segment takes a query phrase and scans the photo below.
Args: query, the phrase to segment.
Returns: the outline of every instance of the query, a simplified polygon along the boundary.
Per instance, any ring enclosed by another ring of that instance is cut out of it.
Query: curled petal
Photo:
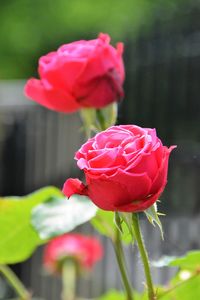
[[[52,110],[70,113],[78,110],[80,107],[73,96],[65,92],[49,87],[47,88],[41,80],[36,79],[32,78],[26,83],[24,91],[26,96],[31,99],[44,106]]]
[[[68,178],[64,184],[62,192],[69,198],[70,197],[74,194],[85,195],[87,195],[87,189],[85,185],[78,179],[76,179],[70,178],[69,180]]]
[[[168,166],[169,156],[172,150],[176,148],[176,146],[172,146],[168,149],[167,147],[164,147],[164,153],[163,155],[161,164],[159,168],[158,169],[157,174],[153,182],[152,183],[151,189],[150,193],[155,194],[153,193],[157,193],[160,189],[160,187],[162,187],[160,193],[164,190],[165,186],[167,183]]]

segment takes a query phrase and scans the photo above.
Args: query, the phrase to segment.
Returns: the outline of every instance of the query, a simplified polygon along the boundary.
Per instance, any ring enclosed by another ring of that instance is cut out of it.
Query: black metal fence
[[[9,82],[0,82],[0,89],[0,162],[1,166],[0,173],[0,189],[1,195],[23,195],[43,186],[53,184],[61,187],[67,177],[77,174],[78,169],[73,158],[75,152],[81,144],[82,138],[81,125],[78,114],[70,115],[58,114],[35,105],[24,98],[23,93],[23,88],[24,82]]]
[[[168,145],[176,144],[177,148],[172,154],[170,158],[170,163],[169,182],[166,190],[162,198],[162,209],[168,213],[183,214],[191,215],[200,213],[200,190],[199,186],[200,174],[200,58],[200,12],[199,7],[192,10],[185,9],[182,13],[183,14],[173,18],[170,22],[160,20],[155,23],[154,28],[149,34],[142,32],[137,40],[128,44],[125,59],[127,70],[127,78],[125,84],[126,96],[125,101],[121,104],[121,108],[119,120],[120,123],[134,123],[143,126],[156,128],[159,135],[164,142]]]

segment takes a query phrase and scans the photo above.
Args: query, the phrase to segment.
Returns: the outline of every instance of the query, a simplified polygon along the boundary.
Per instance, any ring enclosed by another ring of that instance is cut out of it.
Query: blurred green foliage
[[[0,0],[0,79],[15,78],[21,78],[36,75],[36,68],[38,57],[57,48],[61,44],[69,42],[78,39],[95,38],[99,32],[108,32],[112,37],[114,43],[120,40],[124,40],[128,37],[134,37],[141,26],[149,27],[155,11],[159,6],[171,12],[176,8],[178,2],[185,0],[153,0],[108,0],[56,0]]]

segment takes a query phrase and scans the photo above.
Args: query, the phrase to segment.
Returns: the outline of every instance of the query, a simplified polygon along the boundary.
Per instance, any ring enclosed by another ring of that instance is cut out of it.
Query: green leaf
[[[200,274],[196,274],[187,280],[183,281],[181,281],[175,285],[169,285],[169,288],[164,290],[165,289],[160,290],[158,293],[158,299],[167,300],[189,300],[193,299],[195,300],[200,299]]]
[[[125,298],[125,294],[123,292],[115,290],[111,290],[109,291],[105,294],[98,298],[98,300],[124,300]]]
[[[34,227],[37,231],[41,239],[46,239],[69,232],[76,228],[78,226],[88,221],[95,216],[97,211],[97,207],[93,203],[87,196],[78,195],[74,194],[69,199],[65,198],[58,198],[52,199],[46,203],[40,205],[35,208],[32,213],[32,223]]]
[[[188,251],[186,255],[181,257],[167,256],[162,257],[162,258],[155,262],[153,262],[153,266],[160,267],[169,266],[174,267],[178,267],[185,270],[199,270],[200,268],[200,251]]]
[[[99,297],[97,300],[125,300],[126,298],[126,296],[124,292],[112,289],[110,290],[105,294]],[[140,294],[136,291],[133,291],[133,299],[136,300],[146,300],[149,298],[145,295],[147,294]]]
[[[101,234],[111,238],[112,239],[114,239],[115,233],[113,220],[114,216],[114,213],[110,211],[104,211],[100,209],[97,212],[96,216],[90,220],[91,225]]]
[[[161,236],[163,240],[164,238],[162,224],[159,218],[159,214],[161,215],[163,215],[157,212],[157,206],[155,202],[154,205],[153,205],[149,208],[144,211],[144,212],[150,223],[154,226],[155,226],[155,222],[157,224],[160,230]]]
[[[23,197],[10,197],[0,198],[0,260],[0,264],[11,264],[21,262],[28,258],[33,252],[37,246],[45,243],[39,237],[37,233],[31,225],[30,222],[31,215],[31,211],[34,207],[40,203],[48,200],[52,197],[59,197],[63,194],[57,188],[53,187],[47,187],[39,190],[33,193]]]
[[[163,300],[170,300],[179,299],[183,300],[198,299],[200,298],[200,271],[199,273],[200,267],[200,251],[189,251],[185,256],[179,257],[171,257],[165,256],[155,263],[153,263],[154,266],[158,266],[160,267],[165,266],[174,267],[178,267],[179,269],[178,273],[172,278],[168,284],[168,289],[160,288],[158,293],[159,297]]]
[[[110,211],[104,211],[100,209],[99,209],[96,215],[90,222],[95,229],[101,234],[106,236],[112,239],[113,241],[115,238],[115,227],[116,225],[114,223],[114,213]],[[128,244],[132,242],[132,237],[125,222],[121,222],[121,227],[123,234],[121,234],[122,240],[124,243]]]
[[[171,266],[180,267],[181,269],[192,270],[200,270],[200,251],[189,251],[186,255],[178,258],[176,258],[170,262],[169,266]]]

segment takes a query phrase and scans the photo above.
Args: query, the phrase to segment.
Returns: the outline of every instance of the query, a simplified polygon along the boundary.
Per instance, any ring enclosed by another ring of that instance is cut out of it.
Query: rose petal
[[[157,172],[157,175],[152,184],[151,190],[150,193],[157,193],[161,186],[163,191],[167,182],[168,166],[168,164],[169,156],[172,150],[176,148],[176,146],[172,146],[168,149],[167,147],[164,147],[164,152],[161,165]]]
[[[119,169],[113,177],[113,175],[108,177],[102,173],[102,176],[96,178],[92,176],[88,173],[86,173],[86,178],[88,189],[88,195],[97,206],[103,209],[108,210],[116,210],[113,208],[120,205],[124,205],[131,202],[135,199],[139,199],[143,198],[148,195],[151,185],[151,181],[146,174],[139,175],[135,176],[131,174],[130,175],[120,170]]]
[[[69,92],[73,93],[73,91],[74,85],[80,75],[84,69],[86,63],[84,59],[80,58],[76,59],[72,59],[71,57],[60,56],[57,54],[56,58],[53,58],[53,61],[43,69],[42,75],[42,79],[48,80],[49,84],[55,88],[63,90],[65,93],[66,89]],[[41,64],[41,59],[39,63]]]
[[[161,193],[161,192],[158,193],[144,199],[133,201],[130,203],[123,205],[116,206],[114,210],[125,212],[141,212],[145,210],[151,206],[158,200]]]
[[[132,164],[125,170],[128,171],[130,173],[136,174],[140,174],[146,172],[147,172],[148,176],[153,180],[157,174],[159,166],[158,167],[157,161],[155,155],[156,154],[152,151],[151,153],[145,154],[140,153],[140,158],[138,162],[137,160],[137,165],[135,162],[133,167]]]
[[[50,89],[46,89],[43,84],[41,80],[39,80],[32,78],[26,83],[24,91],[26,96],[31,99],[48,108],[54,110],[62,112],[68,112],[68,113],[76,111],[81,107],[79,105],[71,95],[66,93],[65,94],[60,91],[61,90]]]
[[[117,85],[115,80],[113,80],[112,76],[108,74],[104,74],[106,75],[92,80],[87,84],[77,84],[74,93],[77,100],[82,106],[87,107],[101,108],[115,101],[116,101],[120,100],[123,96],[123,91],[121,85]]]
[[[98,78],[113,70],[113,69],[116,70],[117,74],[118,74],[120,83],[122,84],[124,80],[124,73],[122,57],[118,55],[118,54],[115,48],[109,45],[102,45],[102,43],[98,43],[91,54],[90,59],[89,59],[84,71],[81,76],[80,81],[85,83],[89,81],[98,77]]]
[[[78,179],[70,178],[69,180],[68,178],[64,184],[62,191],[68,198],[72,196],[73,194],[86,195],[87,195],[87,189],[85,185]]]

